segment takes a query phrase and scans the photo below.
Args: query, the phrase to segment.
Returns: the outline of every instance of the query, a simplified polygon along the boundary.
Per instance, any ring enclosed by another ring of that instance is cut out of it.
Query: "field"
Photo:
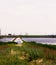
[[[23,44],[19,44],[12,42],[8,43],[10,42],[7,43],[4,43],[0,42],[0,65],[56,65],[56,45],[52,45],[40,44],[39,43],[37,44],[34,42],[24,42]]]

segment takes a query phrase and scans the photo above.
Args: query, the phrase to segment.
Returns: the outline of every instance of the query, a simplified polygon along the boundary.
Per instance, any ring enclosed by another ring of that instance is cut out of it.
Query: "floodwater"
[[[15,42],[22,43],[24,43],[21,41],[23,40],[29,42],[33,41],[37,43],[48,44],[56,45],[56,38],[22,38],[22,40],[21,39],[17,38],[15,41]],[[14,38],[4,38],[0,39],[0,41],[6,42],[13,41]]]
[[[0,42],[8,42],[13,40],[15,38],[2,38],[1,37]]]
[[[56,45],[56,38],[22,38],[23,40],[29,42],[33,41],[37,43],[48,44]]]

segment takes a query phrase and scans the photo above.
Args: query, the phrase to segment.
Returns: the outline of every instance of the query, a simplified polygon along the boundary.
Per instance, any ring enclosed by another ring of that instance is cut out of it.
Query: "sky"
[[[37,35],[56,34],[56,0],[0,0],[0,24],[1,34],[10,34],[8,33],[15,34],[23,34],[28,33],[29,35],[33,34],[33,35],[37,34]]]

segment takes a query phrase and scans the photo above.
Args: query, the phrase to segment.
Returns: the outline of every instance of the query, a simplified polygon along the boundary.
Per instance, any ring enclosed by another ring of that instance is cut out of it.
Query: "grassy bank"
[[[4,45],[13,44],[18,44],[15,42],[0,42],[0,45]]]
[[[0,65],[56,65],[56,45],[52,45],[40,44],[39,43],[37,44],[34,42],[24,42],[21,46],[13,42],[11,43],[12,42],[8,43],[7,41],[6,45],[4,42],[3,45],[0,41]]]

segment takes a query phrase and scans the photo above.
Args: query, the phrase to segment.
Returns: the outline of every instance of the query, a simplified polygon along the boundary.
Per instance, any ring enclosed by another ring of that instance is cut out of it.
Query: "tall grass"
[[[27,54],[29,54],[28,59],[29,61],[36,60],[39,58],[41,58],[51,60],[54,62],[52,63],[56,63],[56,45],[52,45],[40,44],[41,43],[36,44],[35,42],[27,42],[23,44],[25,48],[24,47],[24,51],[27,52],[25,54],[29,53]]]
[[[43,44],[45,45],[41,44],[37,44],[34,42],[24,42],[21,47],[15,45],[18,43],[13,44],[15,43],[7,43],[9,44],[5,43],[7,44],[4,43],[4,46],[3,44],[1,45],[0,46],[0,65],[56,65],[56,50],[53,45],[52,47],[51,45],[51,48],[49,47],[50,45],[47,45]],[[42,60],[41,59],[43,60],[39,63],[38,60]],[[24,59],[19,59],[22,57]],[[12,50],[14,53],[11,53]]]

